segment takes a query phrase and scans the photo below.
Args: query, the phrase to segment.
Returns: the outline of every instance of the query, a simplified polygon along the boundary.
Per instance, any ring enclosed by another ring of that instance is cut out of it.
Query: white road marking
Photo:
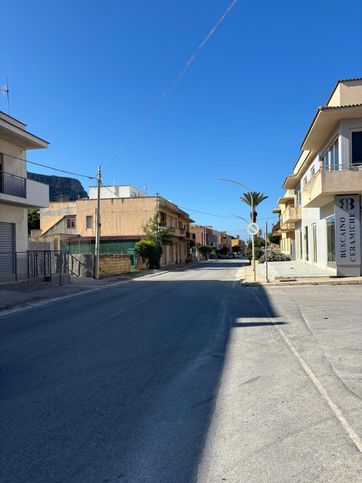
[[[351,426],[337,405],[332,400],[327,391],[313,371],[304,360],[286,334],[277,324],[275,328],[278,332],[292,353],[296,358],[305,372],[319,392],[323,398],[327,403],[338,420],[352,441],[359,452],[362,453],[362,441],[358,435]],[[268,310],[261,301],[259,297],[252,291],[253,296],[269,317],[270,323],[274,320]]]

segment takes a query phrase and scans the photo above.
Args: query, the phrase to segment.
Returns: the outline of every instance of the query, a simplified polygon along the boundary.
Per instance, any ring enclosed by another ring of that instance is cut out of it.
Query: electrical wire
[[[203,40],[197,47],[173,80],[149,110],[145,114],[139,123],[133,130],[114,156],[105,169],[108,169],[122,152],[126,149],[154,112],[155,112],[165,103],[172,93],[189,68],[204,48],[207,43],[225,19],[237,2],[239,0],[233,0],[219,19]]]
[[[201,211],[188,208],[181,206],[180,207],[181,209],[186,210],[192,212],[193,212],[210,216],[218,217],[223,218],[227,218],[234,219],[234,217],[233,216],[217,214]]]
[[[31,161],[12,155],[4,153],[0,153],[1,154],[5,156],[20,160],[21,161],[27,164],[29,163],[38,166],[46,168],[54,171],[61,172],[66,174],[70,174],[75,176],[82,177],[90,179],[97,179],[97,177],[82,174],[68,171],[57,168],[40,163],[35,162]]]

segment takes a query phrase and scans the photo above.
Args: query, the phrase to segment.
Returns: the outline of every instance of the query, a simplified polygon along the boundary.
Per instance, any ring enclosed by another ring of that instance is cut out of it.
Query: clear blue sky
[[[103,183],[131,184],[137,187],[148,184],[150,194],[157,192],[182,207],[219,214],[248,216],[248,208],[240,203],[238,187],[215,180],[220,176],[238,179],[255,190],[270,196],[258,209],[260,219],[270,216],[282,191],[281,184],[298,157],[301,140],[318,106],[325,102],[337,79],[360,77],[362,73],[362,4],[360,0],[332,0],[293,2],[289,0],[249,2],[240,0],[186,74],[165,104],[154,114],[128,147],[104,173]],[[97,164],[107,165],[146,112],[168,85],[232,0],[65,0],[56,2],[45,0],[0,0],[0,84],[9,78],[10,92],[10,114],[27,123],[29,129],[50,142],[49,150],[30,153],[29,159],[68,170],[96,175]],[[245,236],[238,220],[218,218],[189,211],[196,222]],[[6,103],[1,99],[0,109],[6,110]],[[81,180],[87,189],[87,180]]]

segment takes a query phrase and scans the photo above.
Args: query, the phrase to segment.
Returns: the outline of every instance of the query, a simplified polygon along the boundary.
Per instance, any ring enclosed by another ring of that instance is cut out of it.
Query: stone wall
[[[115,254],[111,255],[100,255],[100,276],[101,278],[109,276],[122,274],[131,272],[131,261],[129,255],[119,254]]]

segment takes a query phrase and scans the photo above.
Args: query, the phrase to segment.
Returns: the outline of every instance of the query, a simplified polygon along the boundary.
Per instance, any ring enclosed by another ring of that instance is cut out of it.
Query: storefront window
[[[336,217],[332,216],[327,218],[327,238],[328,258],[328,262],[335,262],[335,218]]]
[[[313,262],[316,263],[317,263],[317,235],[316,224],[313,224],[312,227],[313,246]]]
[[[304,229],[304,236],[305,254],[305,260],[308,261],[309,259],[309,238],[308,231],[308,227],[307,225]]]

